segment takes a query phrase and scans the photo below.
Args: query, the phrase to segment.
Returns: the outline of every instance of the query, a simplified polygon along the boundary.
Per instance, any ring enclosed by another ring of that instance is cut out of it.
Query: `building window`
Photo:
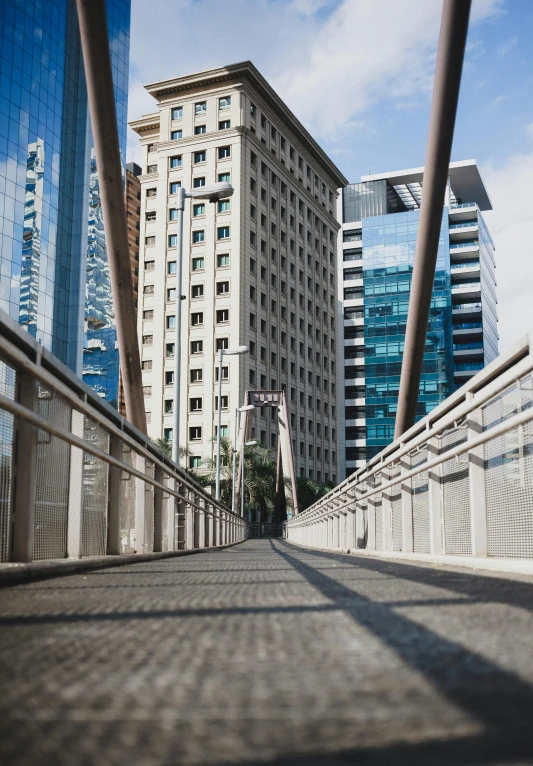
[[[176,288],[167,288],[167,301],[172,302],[176,300]]]
[[[164,401],[164,410],[165,414],[169,414],[173,412],[173,400],[169,399],[168,399]]]
[[[168,246],[169,248],[173,248],[177,246],[177,235],[173,234],[172,235],[168,235]]]
[[[157,189],[155,188],[151,188],[146,190],[146,197],[149,198],[155,198],[157,195]]]
[[[206,161],[206,152],[204,151],[196,151],[198,152],[194,152],[194,164],[197,164],[202,163]]]
[[[170,208],[168,212],[168,218],[170,221],[177,220],[178,214],[178,210],[175,208]]]
[[[152,360],[144,360],[142,363],[142,370],[152,370]]]
[[[226,267],[230,265],[230,258],[229,254],[217,254],[217,267]]]
[[[215,345],[216,351],[223,350],[225,350],[229,348],[229,340],[226,336],[222,338],[216,338]]]
[[[226,146],[224,147],[219,147],[218,150],[218,159],[230,158],[231,154],[231,148],[230,146]]]
[[[158,168],[157,165],[158,164],[152,164],[147,166],[147,173],[149,174],[153,174],[157,173]]]
[[[229,379],[229,367],[227,366],[223,366],[222,369],[222,380],[224,381],[228,381]],[[219,370],[218,365],[215,369],[215,382],[218,382],[219,378]]]
[[[171,131],[171,140],[177,140],[182,139],[182,130],[173,130],[175,131]]]
[[[156,211],[147,211],[146,214],[146,222],[152,222],[156,220]]]
[[[217,232],[217,236],[218,240],[229,239],[230,237],[230,227],[228,226],[224,226],[222,227],[218,227]]]
[[[225,323],[229,321],[229,309],[221,309],[216,311],[216,323],[218,324]]]
[[[192,270],[195,271],[203,270],[205,266],[205,262],[204,257],[198,257],[192,259]]]
[[[182,157],[183,156],[180,155],[176,156],[170,157],[170,168],[177,168],[182,166]]]
[[[201,102],[197,102],[195,105],[195,114],[198,115],[205,114],[207,109],[207,105],[205,101]]]
[[[230,210],[230,201],[231,200],[228,199],[224,200],[220,200],[218,203],[218,211],[219,213],[226,212]]]
[[[145,245],[148,247],[154,246],[155,244],[155,236],[151,235],[152,236],[147,236],[145,239]]]
[[[175,327],[175,321],[176,317],[173,315],[167,315],[166,318],[166,328],[169,329],[174,329]]]
[[[167,348],[165,352],[167,357],[173,357],[175,352],[175,344],[173,343],[167,343],[165,348]]]
[[[218,176],[218,181],[221,182],[230,183],[230,173],[226,172],[224,173],[219,173]]]
[[[173,438],[173,429],[171,428],[164,428],[164,440],[170,442],[172,442]]]
[[[198,176],[193,179],[193,187],[195,188],[199,188],[205,186],[206,180],[205,181],[205,176]]]
[[[191,412],[195,412],[202,411],[202,401],[203,401],[201,397],[194,397],[189,399],[189,411]]]
[[[193,243],[200,243],[205,241],[205,234],[204,230],[195,230],[197,231],[193,231]]]
[[[219,130],[225,130],[230,129],[231,125],[230,120],[222,120],[224,121],[219,121]]]
[[[190,370],[190,382],[193,383],[198,383],[203,381],[203,369],[201,368],[195,368]]]
[[[170,194],[173,195],[177,193],[178,188],[181,188],[181,182],[171,182],[169,187],[170,189]]]
[[[231,98],[232,97],[229,96],[225,97],[221,97],[219,100],[219,110],[224,110],[230,108],[231,102]]]
[[[193,340],[195,341],[191,341],[191,354],[199,354],[203,352],[203,341],[201,340]]]
[[[201,463],[202,459],[200,456],[189,456],[189,468],[194,469],[202,468],[201,467]]]
[[[221,437],[228,437],[228,426],[226,425],[221,425],[220,429],[220,433]],[[218,426],[215,425],[214,434],[216,438],[218,434]]]
[[[177,108],[172,108],[171,113],[171,119],[173,120],[182,119],[183,117],[183,107],[175,107]]]
[[[195,284],[193,285],[192,286],[191,292],[191,296],[193,299],[202,298],[204,295],[204,285],[202,284]]]
[[[170,275],[175,275],[176,273],[176,261],[171,261],[167,263],[167,274]]]
[[[228,395],[222,395],[221,398],[221,410],[227,410],[229,405],[228,401],[229,399]],[[215,408],[214,406],[215,411],[218,411],[218,396],[215,396]]]
[[[230,285],[229,281],[223,281],[221,282],[217,282],[216,289],[217,295],[221,295],[228,294],[230,291]]]
[[[204,315],[203,317],[203,312],[193,312],[191,315],[191,324],[192,326],[196,326],[203,325]]]
[[[192,426],[190,427],[189,428],[189,441],[201,441],[202,437],[202,430],[201,426]]]
[[[205,203],[198,203],[200,204],[195,204],[193,207],[193,217],[195,217],[205,215]]]
[[[143,289],[144,294],[147,295],[154,295],[154,285],[145,285]]]
[[[142,341],[143,345],[149,346],[153,345],[153,335],[145,335],[142,337]]]
[[[174,381],[174,371],[165,371],[165,385],[172,385]]]
[[[195,126],[194,130],[194,134],[197,135],[202,135],[206,133],[206,126],[204,123],[203,125],[199,125]]]

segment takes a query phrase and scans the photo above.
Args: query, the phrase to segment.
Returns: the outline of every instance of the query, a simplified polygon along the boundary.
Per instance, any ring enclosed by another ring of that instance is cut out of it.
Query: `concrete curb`
[[[494,573],[501,573],[533,576],[533,559],[525,559],[447,555],[404,553],[392,551],[387,551],[338,548],[322,548],[304,545],[283,538],[286,543],[302,549],[318,550],[327,553],[333,553],[385,560],[391,560],[401,563],[415,565],[421,563],[442,567],[457,567]]]
[[[214,547],[140,554],[128,554],[113,556],[90,557],[79,559],[57,559],[27,563],[9,563],[0,565],[0,587],[26,582],[31,580],[42,579],[63,575],[142,562],[148,562],[226,549],[246,541],[237,542]]]

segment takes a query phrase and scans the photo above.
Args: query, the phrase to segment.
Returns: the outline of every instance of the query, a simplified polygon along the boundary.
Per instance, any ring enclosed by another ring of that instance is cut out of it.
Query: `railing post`
[[[402,480],[401,487],[402,528],[402,551],[407,552],[413,552],[414,547],[413,528],[412,479]],[[401,474],[407,473],[410,469],[410,458],[408,453],[401,458]]]
[[[199,501],[198,495],[193,491],[192,501],[196,505],[192,506],[193,530],[193,548],[195,549],[200,548],[200,512],[196,506]]]
[[[183,550],[187,547],[186,534],[187,530],[186,525],[186,502],[184,498],[174,498],[175,503],[173,504],[177,522],[177,550]],[[181,495],[185,491],[183,486],[176,481],[176,489]]]
[[[16,433],[16,443],[14,467],[15,471],[15,482],[13,500],[13,535],[12,560],[16,562],[31,562],[33,558],[34,532],[34,522],[37,470],[37,428],[21,418],[17,420]],[[17,402],[32,412],[38,413],[38,384],[31,374],[24,372],[18,372]]]
[[[208,548],[212,546],[212,535],[211,530],[212,528],[210,510],[210,504],[204,499],[204,547]]]
[[[370,550],[376,550],[376,505],[374,500],[375,496],[374,494],[367,499],[367,521],[368,525],[367,538],[367,543],[366,548]],[[370,477],[366,482],[367,489],[371,489],[375,488],[375,477]]]
[[[135,553],[145,553],[145,527],[146,523],[145,519],[146,513],[145,484],[144,480],[135,477]],[[144,474],[146,469],[146,461],[144,457],[139,454],[134,452],[132,458],[133,464],[136,469]]]
[[[153,552],[161,552],[163,549],[163,489],[159,487],[154,487],[154,533]],[[154,475],[155,480],[161,484],[164,484],[164,472],[161,466],[155,464]]]
[[[107,555],[119,555],[121,552],[121,522],[120,518],[121,512],[120,506],[121,496],[121,484],[122,472],[120,468],[110,465],[109,470],[108,511]],[[110,436],[110,443],[109,448],[111,457],[118,460],[122,460],[122,439],[117,435],[113,433]]]
[[[484,445],[480,445],[469,451],[469,485],[470,501],[472,556],[488,556],[487,524],[487,516],[485,482],[486,476],[485,468]],[[468,426],[468,440],[472,439],[482,433],[483,425],[482,408],[477,408],[469,413],[467,422]]]
[[[83,496],[83,463],[84,459],[83,452],[79,447],[70,446],[69,482],[67,530],[67,556],[73,558],[82,558]],[[71,432],[80,438],[84,438],[85,432],[85,420],[84,415],[76,410],[72,410],[71,417]]]
[[[441,464],[428,471],[428,501],[430,533],[430,550],[432,554],[444,554],[443,518],[441,488]],[[428,461],[439,456],[440,449],[440,439],[435,437],[428,440]]]
[[[393,547],[392,532],[392,508],[391,493],[393,489],[392,487],[382,492],[383,544],[383,550],[388,551],[392,551]],[[390,479],[391,473],[390,469],[386,468],[382,470],[382,483],[386,482]]]
[[[194,548],[194,509],[191,504],[187,501],[186,508],[186,547],[189,551]],[[192,490],[187,489],[186,492],[188,500],[194,499],[194,494]]]

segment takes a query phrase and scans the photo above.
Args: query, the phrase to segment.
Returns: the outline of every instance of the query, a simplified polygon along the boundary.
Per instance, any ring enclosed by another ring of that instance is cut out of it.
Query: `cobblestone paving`
[[[10,766],[117,766],[170,766],[174,764],[294,764],[298,766],[350,764],[533,764],[533,579],[487,575],[304,550],[278,540],[256,540],[226,550],[71,575],[5,588],[0,593],[0,762]]]

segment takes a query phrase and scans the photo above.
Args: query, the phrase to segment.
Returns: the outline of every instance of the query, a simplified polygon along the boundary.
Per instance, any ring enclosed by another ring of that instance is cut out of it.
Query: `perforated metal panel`
[[[66,557],[67,548],[67,535],[70,461],[70,446],[62,440],[39,429],[38,436],[36,470],[36,490],[34,524],[34,560]],[[40,386],[38,398],[38,412],[40,416],[63,429],[70,431],[72,410],[68,403],[56,394]]]
[[[486,443],[484,447],[488,546],[488,554],[492,556],[533,558],[533,424],[528,422],[522,429],[516,429]],[[533,405],[533,382],[530,375],[520,381],[520,386],[514,385],[483,407],[483,426],[485,430]]]
[[[356,502],[356,548],[366,548],[368,541],[368,505],[366,500]],[[363,481],[357,488],[356,495],[360,496],[366,492],[367,490],[366,482]]]
[[[469,471],[469,460],[468,455],[463,455],[457,458],[453,458],[442,464],[441,486],[442,490],[444,522],[445,553],[472,555],[471,517],[470,504]],[[468,437],[468,431],[465,423],[442,432],[440,440],[440,449],[441,453],[445,452],[466,441]]]
[[[426,553],[430,552],[429,500],[428,489],[428,471],[423,471],[412,478],[412,484],[413,528],[413,542],[414,552]],[[426,444],[418,451],[410,454],[410,466],[414,468],[426,462],[428,450]]]
[[[397,551],[401,551],[403,546],[402,521],[402,505],[401,484],[400,482],[389,489],[390,494],[392,517],[392,536],[393,550]],[[393,465],[390,472],[390,479],[393,480],[401,476],[401,465]]]
[[[108,492],[109,482],[109,465],[102,460],[84,452],[83,459],[83,494],[81,536],[82,542],[82,556],[105,555],[107,543]],[[109,454],[109,434],[99,425],[85,417],[85,441]]]
[[[8,562],[11,544],[12,485],[13,479],[14,419],[12,415],[0,409],[0,562]],[[15,395],[16,374],[15,370],[0,359],[0,394],[14,401]]]
[[[145,519],[144,542],[144,552],[153,552],[154,532],[154,486],[146,482],[145,483]],[[155,476],[155,468],[153,463],[149,463],[147,462],[145,471],[147,476],[154,478]]]
[[[122,472],[121,479],[121,494],[120,507],[121,529],[121,553],[134,553],[136,549],[135,518],[136,502],[136,482],[132,475]],[[128,446],[124,444],[122,451],[122,461],[132,467],[134,454]]]

